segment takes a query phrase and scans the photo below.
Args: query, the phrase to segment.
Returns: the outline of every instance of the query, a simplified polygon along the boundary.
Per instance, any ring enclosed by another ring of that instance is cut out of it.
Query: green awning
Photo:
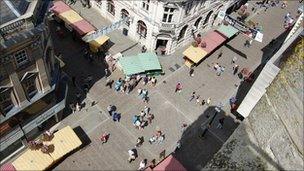
[[[149,53],[151,52],[147,53],[143,53],[139,54],[136,56],[120,57],[118,61],[125,75],[130,75],[152,71],[161,70],[161,66],[158,59],[157,55],[154,53]]]
[[[238,31],[237,29],[229,25],[225,25],[223,24],[216,30],[219,32],[224,35],[228,38],[229,38],[236,34]]]

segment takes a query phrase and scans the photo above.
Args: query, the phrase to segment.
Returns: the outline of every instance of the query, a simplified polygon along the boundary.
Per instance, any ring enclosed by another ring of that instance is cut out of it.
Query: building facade
[[[91,7],[98,9],[101,14],[112,22],[116,22],[125,17],[130,17],[130,19],[123,27],[123,34],[127,35],[132,39],[146,46],[147,50],[156,50],[159,48],[164,49],[164,54],[171,54],[178,48],[188,43],[192,39],[193,35],[200,33],[202,34],[214,26],[217,26],[221,20],[219,19],[218,15],[220,11],[226,12],[225,11],[239,1],[237,0],[233,1],[213,0],[154,0],[126,1],[117,1],[109,0],[105,1],[99,0],[91,0]]]
[[[45,122],[52,118],[58,121],[58,114],[65,106],[66,87],[64,82],[60,82],[60,68],[55,59],[48,27],[44,23],[43,19],[48,5],[48,1],[25,1],[27,0],[13,1],[8,0],[0,2],[1,8],[0,43],[0,144],[0,155],[1,163],[16,153],[20,149],[26,146],[28,140],[31,140],[39,134]]]

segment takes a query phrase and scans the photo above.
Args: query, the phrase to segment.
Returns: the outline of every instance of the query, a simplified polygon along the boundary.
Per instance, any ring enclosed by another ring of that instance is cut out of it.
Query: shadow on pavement
[[[233,118],[227,116],[223,110],[220,110],[220,113],[215,111],[216,106],[209,106],[199,117],[199,118],[186,128],[183,132],[180,141],[181,147],[174,152],[173,156],[180,161],[187,170],[201,170],[209,160],[211,160],[214,154],[221,148],[223,144],[230,136],[237,127],[239,123],[235,123]],[[220,118],[224,118],[223,129],[217,128]]]

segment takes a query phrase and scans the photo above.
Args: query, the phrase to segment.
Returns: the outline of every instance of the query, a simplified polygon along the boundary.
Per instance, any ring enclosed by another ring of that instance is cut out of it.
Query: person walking
[[[221,128],[223,128],[224,120],[226,118],[223,117],[219,119],[219,124],[218,122],[217,128],[223,129]]]
[[[155,87],[157,82],[156,78],[154,77],[152,77],[151,82],[153,84],[151,85]]]
[[[190,102],[195,98],[195,94],[197,93],[193,92],[192,91],[191,97],[190,95],[189,102]]]
[[[147,106],[145,106],[143,111],[144,111],[145,114],[148,115],[150,111],[150,108]]]
[[[143,171],[145,168],[147,164],[147,159],[144,159],[140,162],[138,170],[141,171]]]
[[[137,151],[135,148],[133,149],[128,150],[129,158],[128,159],[129,164],[130,163],[136,159],[137,157]]]
[[[112,115],[112,118],[115,123],[117,121],[120,122],[121,115],[115,111],[114,111]]]
[[[149,124],[151,124],[153,119],[154,119],[154,115],[150,113],[149,112],[146,116]]]
[[[182,85],[179,81],[176,86],[175,93],[177,92],[180,93],[182,89]]]
[[[144,137],[142,136],[140,137],[138,137],[136,143],[135,147],[137,148],[141,146],[142,145],[144,141]]]
[[[209,106],[211,102],[211,98],[209,97],[206,102],[207,106]]]
[[[217,59],[221,58],[223,53],[222,54],[222,49],[218,55]]]
[[[238,65],[234,65],[233,70],[233,75],[234,75],[238,72],[239,66]]]
[[[108,107],[107,105],[107,110],[110,116],[112,116],[112,114],[114,111],[114,106],[113,105],[109,105]]]
[[[204,106],[206,102],[203,98],[201,105]]]
[[[108,78],[107,77],[106,84],[105,86],[107,87],[108,85],[111,90],[112,86],[112,85],[114,81]]]
[[[221,75],[222,71],[221,70],[221,66],[219,66],[216,70],[216,75],[219,76]]]
[[[107,79],[108,75],[108,69],[103,70],[105,71],[105,76]]]
[[[196,104],[199,104],[200,102],[200,95],[197,95],[196,98]]]
[[[237,61],[237,57],[235,56],[234,56],[231,62],[231,64],[233,64]]]
[[[189,73],[189,74],[192,78],[194,75],[194,71],[193,67],[191,67]]]
[[[105,132],[106,133],[103,133],[100,139],[102,142],[102,144],[107,143],[109,136],[109,134]]]

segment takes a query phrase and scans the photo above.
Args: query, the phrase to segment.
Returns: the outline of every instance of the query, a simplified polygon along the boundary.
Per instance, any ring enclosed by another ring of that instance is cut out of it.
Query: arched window
[[[147,32],[147,26],[146,25],[143,21],[139,20],[137,23],[138,27],[137,28],[137,33],[142,37],[146,38]]]
[[[115,8],[114,1],[112,0],[108,0],[107,3],[107,11],[113,15],[115,15]]]
[[[179,40],[183,39],[187,30],[188,26],[187,24],[186,26],[184,26],[181,30],[179,34],[178,39]]]
[[[129,17],[129,12],[127,10],[123,9],[121,11],[121,18],[123,19]],[[128,27],[130,25],[130,21],[128,20],[125,22]]]
[[[197,29],[198,29],[200,21],[201,21],[202,17],[199,17],[194,24],[194,25],[196,28]]]
[[[203,25],[207,24],[211,15],[213,12],[214,11],[210,11],[207,15],[204,21]]]

